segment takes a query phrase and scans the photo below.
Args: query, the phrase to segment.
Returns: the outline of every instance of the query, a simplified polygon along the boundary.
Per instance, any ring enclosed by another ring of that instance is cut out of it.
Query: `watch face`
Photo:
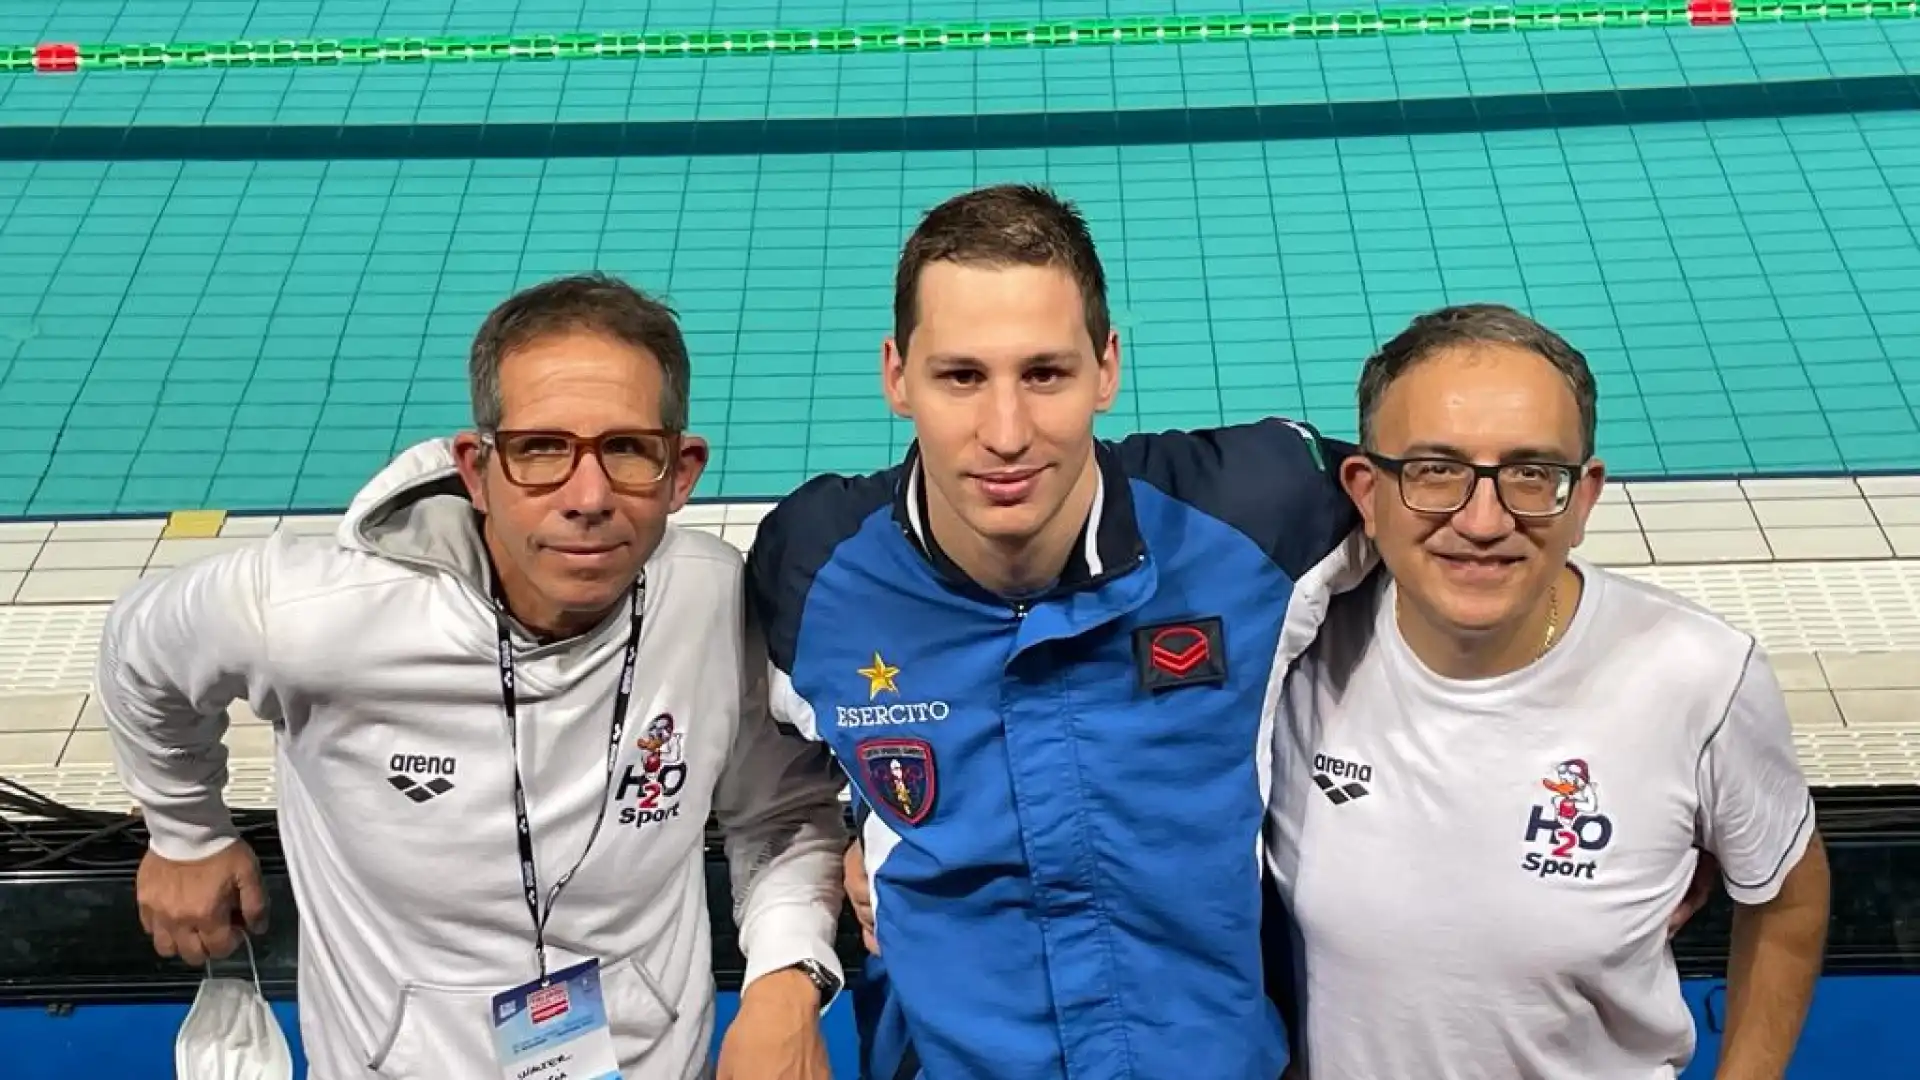
[[[805,961],[800,965],[802,970],[823,994],[830,995],[838,991],[838,982],[828,970],[818,963],[813,961]]]

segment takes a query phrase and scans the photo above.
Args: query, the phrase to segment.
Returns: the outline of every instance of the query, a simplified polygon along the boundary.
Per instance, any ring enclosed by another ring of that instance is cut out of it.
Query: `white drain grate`
[[[114,812],[131,810],[134,806],[112,765],[101,763],[86,764],[5,766],[0,772],[9,779],[55,802],[77,808]],[[229,764],[229,781],[226,793],[230,807],[237,809],[268,809],[275,805],[274,763],[271,759],[232,760]]]
[[[1795,736],[1801,762],[1810,782],[1818,786],[1920,784],[1920,731],[1871,727],[1846,728],[1821,728],[1816,732],[1803,729],[1796,730]]]
[[[90,692],[107,605],[0,605],[0,696]]]
[[[1674,590],[1756,635],[1770,653],[1895,651],[1920,648],[1920,560],[1880,560],[1855,562],[1771,563],[1727,565],[1665,565],[1621,569],[1621,573]]]

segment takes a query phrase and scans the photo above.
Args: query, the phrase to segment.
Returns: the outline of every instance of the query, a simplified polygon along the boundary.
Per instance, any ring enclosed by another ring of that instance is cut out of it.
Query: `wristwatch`
[[[823,1007],[835,997],[842,988],[841,980],[834,975],[825,965],[807,958],[796,963],[791,967],[801,972],[814,984]]]

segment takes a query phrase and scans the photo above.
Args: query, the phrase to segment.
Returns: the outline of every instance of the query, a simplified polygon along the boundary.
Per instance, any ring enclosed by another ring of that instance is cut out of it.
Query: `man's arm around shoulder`
[[[1124,465],[1131,475],[1251,535],[1290,577],[1298,581],[1338,550],[1360,525],[1357,512],[1338,482],[1339,463],[1358,450],[1350,444],[1324,438],[1309,424],[1288,419],[1270,418],[1248,423],[1209,429],[1132,435],[1116,445]]]
[[[235,701],[266,696],[266,566],[271,540],[214,555],[139,582],[112,605],[105,621],[96,672],[96,688],[119,776],[140,807],[151,842],[136,879],[143,925],[163,956],[177,956],[194,965],[229,953],[239,944],[232,931],[235,911],[255,932],[264,928],[266,905],[252,851],[239,839],[222,794],[227,778],[227,708]]]
[[[840,860],[848,842],[839,795],[843,780],[827,747],[775,722],[768,702],[770,666],[757,618],[744,617],[742,702],[739,733],[715,796],[716,816],[725,837],[740,945],[747,961],[740,1009],[722,1048],[718,1080],[754,1080],[771,1077],[811,1080],[829,1075],[819,1020],[845,980],[834,946],[844,899]]]

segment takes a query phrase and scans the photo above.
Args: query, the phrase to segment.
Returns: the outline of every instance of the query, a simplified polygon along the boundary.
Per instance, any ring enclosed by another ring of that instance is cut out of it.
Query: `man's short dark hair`
[[[542,338],[565,333],[594,333],[652,354],[662,367],[663,385],[660,407],[663,428],[681,432],[688,426],[690,365],[686,344],[674,309],[617,278],[597,271],[548,281],[518,292],[491,311],[474,338],[469,356],[469,380],[475,426],[483,431],[499,427],[503,412],[500,371],[504,357]]]
[[[1389,386],[1417,364],[1449,348],[1478,344],[1506,344],[1526,349],[1546,359],[1566,380],[1576,400],[1580,415],[1583,460],[1595,452],[1597,416],[1597,389],[1586,357],[1558,334],[1511,307],[1495,304],[1473,304],[1445,307],[1420,316],[1367,360],[1358,384],[1359,429],[1362,445],[1373,448],[1373,421],[1380,402]]]
[[[1096,350],[1103,349],[1111,330],[1104,271],[1087,225],[1075,206],[1042,186],[1008,184],[981,188],[949,199],[927,213],[904,246],[897,266],[894,305],[894,336],[898,350],[904,355],[918,317],[918,288],[925,266],[938,261],[989,266],[1056,266],[1067,271],[1079,287],[1088,331]]]

